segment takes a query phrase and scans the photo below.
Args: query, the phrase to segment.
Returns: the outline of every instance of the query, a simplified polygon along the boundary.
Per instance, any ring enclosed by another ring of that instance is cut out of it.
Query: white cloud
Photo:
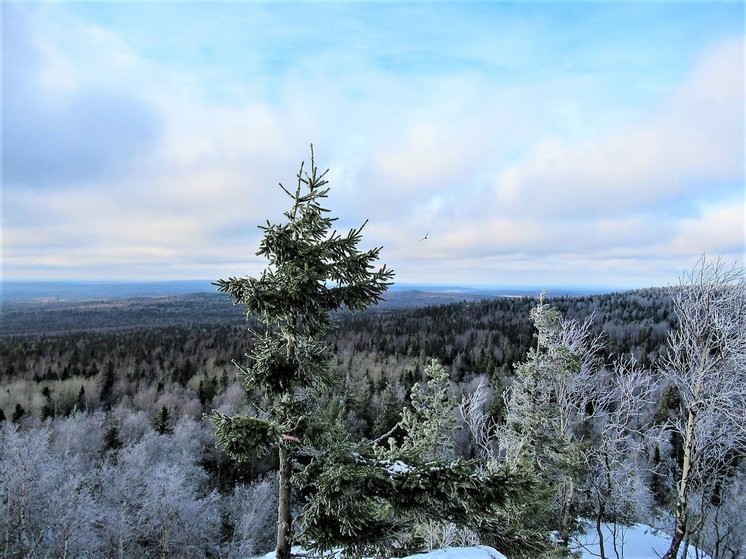
[[[719,205],[705,207],[699,216],[681,220],[676,223],[674,233],[668,244],[668,248],[672,254],[688,255],[695,254],[723,255],[743,262],[746,255],[744,251],[744,234],[746,230],[746,223],[744,213],[744,200],[742,196],[740,200],[732,201],[730,205],[724,206]]]
[[[66,14],[64,4],[18,10],[33,16],[17,38],[25,47],[12,51],[18,88],[11,100],[22,108],[11,131],[26,131],[25,161],[16,147],[18,183],[4,192],[4,263],[7,270],[32,270],[37,262],[90,273],[144,274],[158,277],[197,273],[215,275],[248,273],[259,265],[254,256],[259,235],[255,225],[280,218],[288,203],[277,182],[293,187],[300,160],[308,160],[308,142],[315,143],[318,165],[330,168],[332,193],[329,205],[343,230],[369,218],[365,246],[384,245],[383,259],[397,267],[401,279],[486,283],[539,275],[561,278],[558,268],[591,270],[600,277],[630,278],[638,257],[663,260],[743,246],[736,217],[743,200],[725,210],[722,201],[743,185],[743,47],[741,39],[714,43],[675,91],[665,91],[671,80],[655,76],[647,96],[644,84],[631,84],[634,96],[614,91],[625,83],[610,70],[591,71],[609,59],[595,52],[578,72],[546,45],[534,45],[520,34],[476,35],[459,42],[455,32],[432,47],[410,37],[403,46],[393,42],[402,30],[386,27],[387,42],[369,29],[352,7],[336,7],[358,33],[353,35],[330,23],[323,41],[295,38],[285,50],[264,51],[304,28],[300,19],[244,39],[229,30],[233,42],[214,44],[221,56],[212,66],[203,55],[220,19],[181,29],[196,42],[164,35],[171,56],[154,56],[141,42],[157,41],[134,26],[123,34]],[[264,26],[285,22],[271,5],[252,6],[245,18]],[[70,128],[75,121],[80,128],[62,137],[49,128]],[[439,68],[433,56],[451,55]],[[481,27],[471,20],[464,31]],[[23,95],[42,104],[29,106]],[[34,193],[27,185],[45,185]],[[416,242],[429,230],[428,242]],[[412,72],[401,72],[412,61]]]
[[[542,216],[569,213],[580,215],[613,215],[625,212],[657,212],[683,204],[691,205],[710,184],[743,184],[743,100],[741,82],[743,74],[743,46],[741,40],[731,40],[709,50],[684,85],[658,106],[658,111],[620,129],[606,131],[590,141],[568,144],[560,138],[550,136],[540,143],[528,154],[502,172],[495,182],[496,205],[510,211],[530,211]]]

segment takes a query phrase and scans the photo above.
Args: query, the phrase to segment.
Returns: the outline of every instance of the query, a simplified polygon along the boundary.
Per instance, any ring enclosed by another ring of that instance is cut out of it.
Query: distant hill
[[[123,299],[138,297],[158,297],[204,293],[215,293],[216,289],[211,280],[184,280],[178,281],[0,281],[0,302],[37,300],[80,301]],[[394,284],[386,294],[386,301],[393,306],[418,306],[468,300],[475,300],[500,296],[537,296],[544,288],[550,296],[582,296],[609,293],[615,290],[608,288],[538,287],[501,286],[473,287],[441,284]]]
[[[107,299],[123,299],[137,297],[155,297],[199,293],[216,292],[210,280],[185,280],[183,281],[31,281],[26,282],[18,281],[3,281],[0,285],[0,301],[4,302],[24,300],[51,300],[84,301]]]

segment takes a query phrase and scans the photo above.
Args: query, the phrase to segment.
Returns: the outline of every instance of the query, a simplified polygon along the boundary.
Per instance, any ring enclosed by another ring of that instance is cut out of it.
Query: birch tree
[[[616,557],[620,556],[618,534],[624,530],[624,526],[639,522],[652,507],[653,497],[648,485],[646,473],[649,469],[645,458],[647,449],[656,445],[663,431],[652,427],[649,422],[649,413],[655,402],[656,384],[651,373],[628,360],[619,358],[614,364],[611,371],[597,375],[597,397],[592,422],[593,442],[584,452],[587,473],[588,507],[595,521],[601,559],[609,557],[605,544],[602,524],[611,524],[612,544]]]
[[[669,337],[669,347],[663,368],[663,376],[679,390],[680,412],[673,422],[672,428],[683,440],[683,456],[679,472],[675,510],[675,526],[671,544],[663,559],[674,559],[683,541],[703,528],[704,512],[695,513],[690,499],[697,494],[711,494],[732,466],[734,459],[746,457],[746,279],[742,268],[726,266],[722,259],[708,260],[703,256],[693,269],[682,277],[673,297],[678,324]]]

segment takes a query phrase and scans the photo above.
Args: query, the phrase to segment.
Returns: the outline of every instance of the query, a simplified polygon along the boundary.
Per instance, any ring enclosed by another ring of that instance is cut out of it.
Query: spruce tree
[[[534,503],[544,501],[543,489],[526,466],[485,465],[478,461],[454,458],[453,446],[455,400],[450,393],[450,382],[446,370],[434,359],[426,369],[427,383],[412,390],[411,409],[406,409],[396,427],[374,441],[344,442],[325,452],[316,454],[305,469],[297,475],[304,505],[300,517],[305,546],[321,554],[339,548],[346,557],[397,556],[422,550],[422,542],[417,536],[428,526],[448,526],[466,529],[512,557],[539,557],[548,549],[548,534],[536,529],[524,530],[521,525],[528,510],[538,510]],[[395,430],[404,432],[402,441],[390,436]]]
[[[154,423],[154,428],[156,432],[162,435],[169,434],[173,433],[173,428],[171,425],[171,421],[170,414],[167,407],[164,404],[156,416]]]
[[[563,318],[560,312],[547,304],[542,293],[539,304],[531,310],[530,316],[536,327],[536,346],[530,349],[526,360],[515,367],[516,378],[506,399],[507,415],[500,442],[509,463],[530,459],[541,476],[550,482],[555,489],[555,526],[559,540],[567,547],[571,535],[576,526],[577,494],[585,474],[587,441],[596,389],[594,378],[602,364],[597,356],[602,346],[602,337],[592,335],[590,318],[582,323]]]
[[[433,460],[437,458],[453,459],[454,455],[453,435],[456,429],[456,417],[454,413],[457,404],[450,392],[450,380],[447,370],[436,360],[432,360],[426,369],[427,383],[424,387],[419,383],[414,385],[411,392],[411,408],[403,409],[401,424],[407,435],[401,450],[406,451],[412,450],[425,459]]]
[[[333,228],[335,220],[321,204],[328,195],[326,172],[318,173],[311,145],[310,174],[300,165],[295,192],[279,186],[292,202],[290,210],[284,213],[285,221],[259,226],[264,234],[257,255],[267,258],[269,264],[259,277],[232,278],[216,282],[218,291],[227,293],[234,302],[245,306],[247,318],[256,317],[260,327],[250,331],[254,338],[254,345],[246,365],[236,363],[249,391],[258,391],[264,404],[255,408],[257,413],[232,416],[214,412],[211,417],[221,443],[230,455],[242,462],[270,449],[277,450],[279,461],[279,497],[277,559],[286,559],[290,556],[291,532],[291,478],[294,456],[300,447],[311,448],[318,446],[329,429],[321,426],[322,416],[318,409],[319,397],[333,384],[332,353],[322,338],[332,323],[332,313],[343,308],[358,312],[378,302],[391,282],[394,273],[384,265],[376,270],[373,263],[379,258],[380,247],[365,251],[358,250],[365,224],[342,235]]]

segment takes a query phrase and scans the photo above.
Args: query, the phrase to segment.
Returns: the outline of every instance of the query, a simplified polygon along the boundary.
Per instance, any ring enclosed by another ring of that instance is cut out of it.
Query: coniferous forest
[[[0,342],[0,418],[2,422],[0,465],[4,510],[0,521],[5,557],[246,557],[270,551],[275,545],[277,497],[276,457],[269,453],[252,461],[236,462],[216,443],[213,425],[203,417],[214,409],[229,415],[258,404],[237,375],[237,367],[252,350],[251,322],[221,295],[199,294],[169,298],[47,303],[22,302],[6,304]],[[448,429],[453,457],[478,458],[506,424],[510,390],[523,378],[519,373],[537,347],[537,323],[530,315],[542,303],[536,297],[497,297],[488,299],[398,308],[381,304],[363,313],[337,312],[327,339],[335,356],[337,384],[323,406],[326,415],[339,419],[352,440],[375,440],[393,429],[415,406],[413,390],[428,386],[433,359],[446,371],[453,423]],[[590,296],[546,298],[545,303],[567,321],[587,324],[589,337],[603,336],[594,351],[600,372],[622,357],[641,369],[656,370],[667,356],[669,332],[678,324],[670,289],[660,288]],[[670,527],[675,513],[677,482],[684,453],[682,437],[673,430],[665,430],[635,448],[634,484],[604,482],[610,501],[623,505],[598,512],[599,476],[593,479],[590,454],[574,461],[576,489],[569,511],[568,535],[579,518]],[[715,557],[738,557],[743,551],[745,530],[741,510],[744,479],[743,460],[735,453],[724,458],[723,474],[701,489],[692,509],[701,515],[701,525],[689,540]],[[402,550],[484,541],[510,550],[510,535],[488,536],[476,529],[430,519],[415,523]],[[653,395],[638,412],[635,428],[653,429],[673,420],[682,408],[681,396],[674,384],[658,377]],[[560,526],[553,512],[559,496],[549,494],[531,541]],[[579,421],[578,432],[586,430],[582,444],[596,444],[611,437]],[[560,460],[549,460],[545,468],[559,480]]]

